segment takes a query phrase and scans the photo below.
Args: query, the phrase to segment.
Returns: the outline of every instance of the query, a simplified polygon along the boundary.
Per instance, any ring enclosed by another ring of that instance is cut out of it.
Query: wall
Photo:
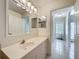
[[[79,13],[75,15],[76,17],[76,24],[77,22],[76,26],[77,24],[76,28],[77,32],[76,30],[76,37],[75,44],[76,48],[75,46],[76,50],[75,52],[76,52],[75,56],[76,58],[74,59],[79,59]],[[75,8],[75,12],[79,12],[79,0],[76,0]]]
[[[6,1],[8,0],[0,0],[0,43],[2,48],[5,47],[6,47],[10,45],[14,44],[24,39],[27,39],[38,36],[38,30],[36,29],[32,29],[31,27],[30,33],[26,33],[22,35],[14,36],[10,36],[6,35],[7,31],[7,26],[5,26],[9,24],[5,22],[7,22],[6,15]],[[31,15],[27,13],[27,14],[30,18],[31,20],[31,18],[37,16],[35,15]]]
[[[6,34],[5,33],[6,29],[5,31],[6,27],[5,26],[6,23],[5,18],[6,20],[5,16],[6,18],[5,14],[6,16],[6,9],[4,8],[6,8],[5,4],[6,4],[5,0],[0,0],[0,40],[6,39],[5,38]],[[1,44],[1,41],[0,42]]]
[[[7,28],[5,26],[5,3],[6,5],[5,0],[0,0],[0,40],[2,40],[4,39],[5,35],[5,30],[3,29]],[[0,53],[0,59],[1,59],[1,51]],[[1,41],[0,42],[1,45]]]

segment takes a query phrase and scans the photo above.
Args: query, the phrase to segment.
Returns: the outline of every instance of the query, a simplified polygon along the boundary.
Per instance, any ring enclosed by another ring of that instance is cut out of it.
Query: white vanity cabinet
[[[6,56],[4,59],[46,59],[47,51],[47,37],[36,37],[28,40],[26,40],[27,43],[25,44],[29,43],[28,45],[24,45],[24,47],[22,47],[19,43],[21,42],[19,42],[16,44],[0,49],[4,52],[5,55],[2,57]],[[35,43],[31,45],[31,43],[28,42],[32,42]],[[24,48],[27,47],[26,49]],[[9,58],[7,58],[7,57],[8,57]]]
[[[35,55],[34,51],[32,51],[26,55],[22,58],[20,59],[35,59]]]
[[[47,42],[46,41],[42,43],[37,47],[30,52],[25,56],[21,59],[46,59],[47,51]]]

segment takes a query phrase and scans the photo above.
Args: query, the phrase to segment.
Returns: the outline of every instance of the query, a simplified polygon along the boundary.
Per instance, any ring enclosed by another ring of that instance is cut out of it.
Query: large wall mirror
[[[30,19],[28,15],[27,14],[26,10],[23,8],[22,9],[20,5],[15,2],[17,1],[12,0],[8,0],[8,11],[7,9],[8,13],[7,11],[8,19],[7,17],[8,25],[8,35],[17,35],[26,33],[30,32]]]

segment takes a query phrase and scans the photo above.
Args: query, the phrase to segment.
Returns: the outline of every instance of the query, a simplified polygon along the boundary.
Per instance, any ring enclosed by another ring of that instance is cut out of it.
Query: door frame
[[[68,6],[60,8],[55,9],[50,11],[50,33],[51,45],[52,47],[53,38],[52,40],[53,36],[52,35],[54,34],[54,30],[53,27],[55,26],[52,26],[54,21],[52,14],[54,11],[63,9],[68,8],[74,6],[72,5],[73,6]],[[74,54],[75,54],[76,54],[76,50],[75,48]],[[75,59],[77,57],[74,55]],[[76,44],[73,45],[76,46]],[[66,57],[69,58],[69,57],[70,56]],[[74,41],[76,41],[75,39]],[[76,35],[75,36],[76,38]]]

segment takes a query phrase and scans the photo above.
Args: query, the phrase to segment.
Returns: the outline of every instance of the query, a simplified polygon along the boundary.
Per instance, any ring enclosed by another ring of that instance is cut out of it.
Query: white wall
[[[2,40],[5,38],[5,0],[0,0],[0,40]],[[0,55],[0,59],[1,59],[1,53]],[[1,44],[1,41],[0,42]]]
[[[76,23],[77,27],[76,39],[75,43],[76,47],[75,46],[76,50],[75,52],[76,52],[75,56],[76,58],[74,59],[79,59],[79,13],[77,14],[76,15],[76,19],[77,25]],[[79,11],[79,0],[76,0],[75,8],[75,12]]]
[[[5,17],[6,13],[6,9],[4,8],[6,8],[5,4],[6,4],[5,0],[0,0],[0,40],[6,39],[5,38],[6,34],[5,35],[6,29],[6,25],[5,27],[6,24],[6,20],[5,22],[6,17],[5,19],[6,15]],[[1,41],[0,42],[1,44]]]

